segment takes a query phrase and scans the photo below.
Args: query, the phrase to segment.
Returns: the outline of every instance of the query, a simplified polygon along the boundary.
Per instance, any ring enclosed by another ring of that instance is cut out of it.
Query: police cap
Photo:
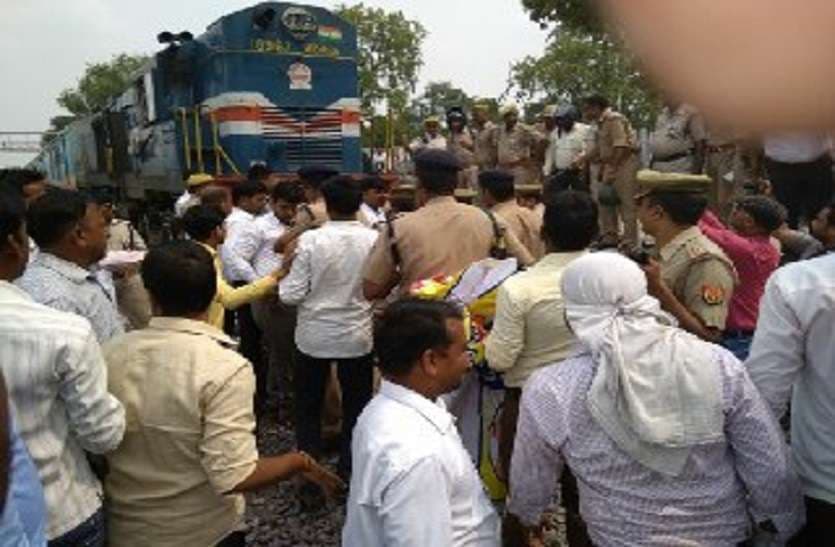
[[[510,114],[519,115],[519,109],[517,105],[512,103],[505,103],[500,109],[499,113],[502,118]]]
[[[484,98],[480,98],[475,100],[472,106],[472,110],[478,110],[489,111],[490,107],[490,102]]]
[[[546,118],[553,118],[557,115],[558,109],[557,105],[549,104],[544,107],[541,114],[541,117]]]
[[[414,160],[416,167],[427,170],[456,172],[461,170],[462,166],[454,154],[444,149],[424,149],[415,156]]]
[[[711,182],[711,178],[706,175],[700,175],[677,173],[666,173],[650,170],[640,170],[637,175],[637,190],[636,197],[659,193],[702,194],[706,194],[710,188]]]
[[[195,188],[210,183],[214,180],[214,177],[206,173],[194,173],[189,176],[186,183],[189,188]]]

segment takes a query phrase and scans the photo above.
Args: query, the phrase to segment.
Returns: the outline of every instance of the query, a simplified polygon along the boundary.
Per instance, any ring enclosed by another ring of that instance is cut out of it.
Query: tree
[[[623,45],[616,30],[605,25],[593,3],[586,0],[521,0],[532,20],[544,28],[554,25],[545,53],[540,57],[529,56],[511,66],[510,88],[519,99],[530,99],[545,96],[550,103],[577,103],[583,97],[593,93],[603,94],[637,125],[645,127],[652,125],[657,114],[659,105],[656,95],[637,66],[634,58]]]
[[[415,91],[419,72],[423,64],[422,43],[428,33],[419,22],[407,19],[401,11],[389,12],[360,3],[352,6],[340,5],[335,12],[356,27],[358,38],[358,71],[363,113],[366,119],[373,119],[376,110],[384,101],[397,119],[405,111],[411,94]],[[395,120],[396,131],[395,140],[401,142],[405,135],[401,133],[403,125]]]
[[[57,100],[58,104],[75,116],[82,116],[90,114],[106,106],[109,100],[124,91],[128,86],[132,78],[143,65],[147,63],[149,57],[142,55],[135,55],[122,54],[113,57],[111,61],[87,64],[84,75],[80,78],[76,87],[63,90]]]
[[[431,82],[426,86],[422,95],[413,101],[410,110],[413,116],[421,120],[426,117],[431,115],[435,115],[443,117],[448,109],[454,106],[459,106],[470,112],[473,101],[466,92],[459,88],[453,86],[451,82],[444,81],[442,82]]]
[[[605,33],[605,29],[593,2],[586,0],[522,0],[523,7],[528,11],[530,18],[546,29],[550,24],[554,24],[561,28],[578,31],[588,34],[601,35]]]
[[[412,137],[421,134],[423,130],[423,122],[426,117],[434,115],[439,117],[443,120],[448,109],[455,106],[461,106],[468,114],[472,109],[473,99],[463,90],[454,86],[451,82],[444,81],[440,82],[431,82],[426,85],[422,94],[411,102],[407,112],[409,133]]]
[[[547,97],[547,102],[561,104],[578,102],[584,97],[594,93],[604,94],[639,126],[649,126],[657,114],[658,102],[641,73],[635,67],[633,58],[610,41],[576,31],[564,30],[549,43],[542,57],[528,56],[512,66],[510,79],[517,98],[521,100],[531,100],[543,96]]]
[[[71,124],[76,118],[75,116],[61,115],[50,118],[50,125],[49,132],[43,134],[41,138],[41,146],[43,147],[54,139],[58,133]]]

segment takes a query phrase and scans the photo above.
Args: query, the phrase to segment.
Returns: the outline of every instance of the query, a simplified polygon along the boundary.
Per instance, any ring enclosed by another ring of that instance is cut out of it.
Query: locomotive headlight
[[[261,11],[255,13],[253,17],[253,24],[259,29],[263,31],[269,28],[276,16],[276,12],[273,8],[268,8]]]

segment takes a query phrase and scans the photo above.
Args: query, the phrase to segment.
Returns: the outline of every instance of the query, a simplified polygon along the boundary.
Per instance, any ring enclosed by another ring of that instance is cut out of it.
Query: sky
[[[189,30],[196,36],[222,15],[259,3],[252,0],[0,0],[0,131],[41,131],[48,127],[50,117],[62,113],[55,100],[62,89],[73,86],[89,62],[104,61],[119,53],[151,53],[160,49],[155,36],[162,30],[178,31]],[[424,64],[419,84],[436,81],[450,81],[473,96],[497,96],[505,90],[510,64],[528,55],[538,55],[543,51],[547,34],[527,18],[519,0],[365,0],[365,4],[390,10],[402,10],[407,17],[420,21],[429,33],[423,45]],[[0,153],[0,167],[25,163],[30,156]],[[333,8],[337,1],[309,0],[310,4]]]

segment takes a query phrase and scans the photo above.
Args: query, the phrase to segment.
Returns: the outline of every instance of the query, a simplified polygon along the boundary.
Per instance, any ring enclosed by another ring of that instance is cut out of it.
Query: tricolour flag
[[[327,26],[323,25],[319,27],[318,32],[318,36],[322,39],[333,41],[342,41],[342,31],[338,27],[332,26]]]

